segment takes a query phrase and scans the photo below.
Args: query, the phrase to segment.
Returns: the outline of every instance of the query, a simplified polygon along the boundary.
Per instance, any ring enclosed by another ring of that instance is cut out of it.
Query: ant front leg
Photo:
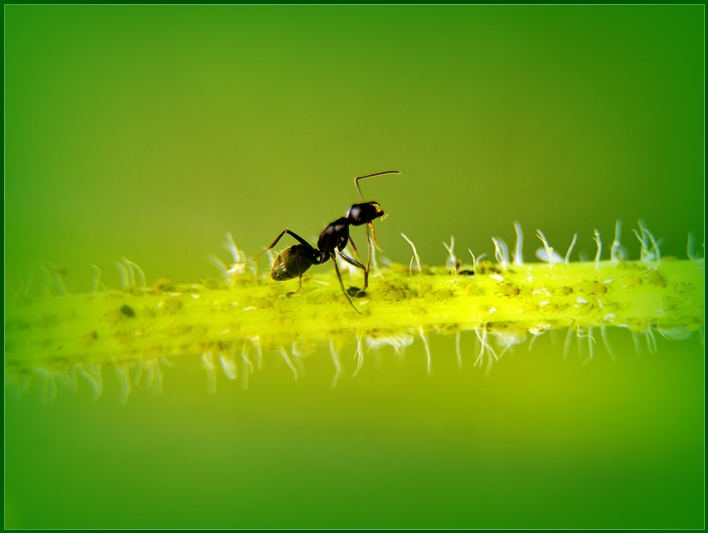
[[[367,250],[368,254],[367,263],[365,270],[365,276],[364,285],[361,292],[365,291],[368,286],[368,275],[370,271],[373,252],[372,245],[372,241],[378,251],[383,252],[383,249],[379,245],[376,239],[375,228],[372,222],[368,222],[366,227],[367,245]],[[371,230],[371,234],[370,236],[369,227]]]
[[[372,239],[374,244],[376,248],[379,252],[384,252],[383,248],[379,245],[376,239],[375,228],[372,221],[367,224],[367,242],[369,239],[369,228],[371,228],[372,235]],[[369,253],[371,253],[371,246],[369,242]]]

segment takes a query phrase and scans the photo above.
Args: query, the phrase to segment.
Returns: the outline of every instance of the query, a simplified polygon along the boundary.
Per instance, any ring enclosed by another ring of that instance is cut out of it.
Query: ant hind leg
[[[294,238],[301,244],[313,248],[308,242],[298,235],[287,228],[281,232],[269,246],[258,254],[257,256],[250,260],[250,262],[255,262],[264,254],[268,251],[274,248],[281,238],[287,233]]]
[[[352,307],[357,313],[362,314],[354,305],[350,297],[345,288],[336,260],[334,253],[332,252],[331,257],[333,261],[338,280],[343,293],[349,302]]]
[[[287,296],[292,296],[299,292],[302,288],[302,272],[300,268],[300,264],[299,261],[296,261],[296,265],[298,270],[298,275],[299,285],[298,290],[287,293]]]

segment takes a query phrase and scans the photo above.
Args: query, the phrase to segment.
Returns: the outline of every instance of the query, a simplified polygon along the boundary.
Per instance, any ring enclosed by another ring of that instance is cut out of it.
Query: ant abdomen
[[[271,270],[271,278],[276,281],[283,281],[295,278],[300,278],[313,264],[317,264],[318,257],[312,251],[312,247],[299,244],[289,247],[281,252],[274,261]]]

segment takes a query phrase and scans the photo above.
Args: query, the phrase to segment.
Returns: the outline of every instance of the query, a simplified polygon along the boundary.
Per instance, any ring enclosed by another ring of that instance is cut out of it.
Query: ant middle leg
[[[357,261],[349,257],[345,254],[340,251],[339,254],[344,260],[352,265],[361,269],[364,271],[364,282],[362,288],[355,293],[355,297],[359,297],[363,296],[368,286],[368,277],[370,269],[371,261],[371,255],[369,255],[368,261],[366,266],[363,265],[361,257],[358,251],[354,242],[350,235],[349,241],[359,261]]]
[[[346,290],[339,270],[334,252],[331,253],[331,258],[334,264],[335,269],[338,279],[341,288],[343,293],[351,305],[357,313],[362,314],[354,305]],[[355,261],[349,258],[340,252],[340,253],[345,260],[350,259],[348,260]],[[355,262],[350,263],[356,266],[364,267],[360,264],[356,265]]]

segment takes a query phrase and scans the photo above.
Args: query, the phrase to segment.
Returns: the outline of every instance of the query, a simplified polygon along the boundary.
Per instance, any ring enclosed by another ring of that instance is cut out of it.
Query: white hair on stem
[[[468,247],[468,251],[471,256],[472,259],[473,273],[477,274],[476,273],[476,267],[477,261],[475,256],[473,252]]]
[[[135,279],[134,268],[138,272],[141,282],[141,288],[144,289],[146,288],[146,277],[143,270],[140,266],[124,257],[121,259],[128,267],[130,271],[130,276],[135,288],[138,286],[135,283]]]
[[[249,356],[247,345],[248,339],[245,339],[242,346],[241,357],[244,363],[244,371],[242,375],[242,387],[245,391],[248,387],[249,376],[254,373],[254,366]]]
[[[638,224],[640,228],[640,233],[633,229],[632,230],[639,241],[641,246],[640,256],[642,261],[648,264],[653,261],[656,261],[657,267],[661,262],[661,256],[659,248],[659,244],[653,235],[648,229],[642,220],[638,220]],[[648,247],[651,242],[651,248]]]
[[[521,226],[519,222],[515,221],[514,226],[516,234],[516,242],[515,251],[513,255],[513,264],[519,266],[523,266],[523,232]]]
[[[280,350],[281,355],[283,358],[286,364],[290,369],[294,375],[294,379],[297,380],[298,379],[298,375],[297,370],[290,359],[285,349],[281,347]]]
[[[228,282],[230,279],[228,272],[228,269],[225,263],[221,259],[214,255],[210,255],[209,259],[219,270],[224,280]]]
[[[427,371],[430,375],[431,371],[431,354],[429,344],[427,338],[424,333],[423,327],[419,325],[419,333],[420,337],[423,342],[426,351],[427,361]]]
[[[696,260],[694,252],[694,238],[692,233],[688,232],[687,244],[686,253],[687,251],[687,256],[689,260],[694,261]]]
[[[108,288],[100,281],[102,273],[100,269],[97,265],[93,264],[92,267],[95,273],[95,275],[92,284],[92,290],[94,293],[99,291],[102,286],[104,292]]]
[[[238,370],[235,359],[235,355],[232,348],[226,352],[223,350],[219,350],[219,357],[223,372],[229,380],[235,380],[238,376]]]
[[[588,327],[586,335],[582,335],[581,332],[582,330],[578,329],[577,334],[578,339],[584,338],[588,338],[588,344],[589,354],[588,358],[584,361],[582,365],[583,367],[589,363],[594,357],[594,351],[593,344],[595,341],[592,335],[592,328]]]
[[[64,295],[68,294],[68,292],[61,276],[59,273],[59,268],[51,262],[47,262],[54,270],[53,275],[49,274],[54,281],[59,290],[59,293]]]
[[[479,366],[483,363],[484,357],[485,352],[489,352],[488,356],[488,360],[487,375],[491,369],[492,363],[492,355],[498,362],[498,356],[494,350],[487,341],[487,331],[486,325],[482,327],[482,335],[479,331],[480,328],[475,328],[475,333],[477,337],[481,344],[480,352],[473,366]]]
[[[246,272],[246,268],[250,268],[254,275],[257,275],[257,262],[249,263],[246,254],[240,250],[237,247],[230,232],[226,233],[227,242],[223,243],[224,248],[230,252],[234,261],[231,267],[227,269],[227,273],[232,276],[237,275],[242,275]],[[272,256],[269,249],[268,254],[272,264],[273,261]],[[229,281],[228,276],[227,277],[227,281]]]
[[[635,331],[631,331],[632,338],[635,349],[636,356],[640,356],[641,354],[640,342],[638,338],[637,334]]]
[[[43,388],[43,394],[42,401],[46,404],[51,403],[55,400],[57,393],[57,386],[55,374],[53,371],[40,368],[35,368],[34,371],[42,376]]]
[[[222,245],[232,254],[233,259],[235,263],[245,262],[246,257],[244,253],[240,251],[236,245],[230,232],[226,233],[227,242]]]
[[[162,393],[162,389],[163,377],[160,365],[160,358],[154,357],[147,361],[148,365],[148,375],[150,379],[150,383],[152,387],[155,394],[159,395]],[[154,386],[152,385],[153,381],[154,377]]]
[[[262,368],[262,363],[263,357],[262,348],[260,342],[260,336],[253,336],[246,339],[251,342],[256,348],[257,354],[257,369],[260,371]]]
[[[94,390],[95,396],[96,401],[103,391],[103,382],[102,367],[98,362],[93,364],[89,364],[87,370],[94,380],[96,384],[96,390]]]
[[[116,262],[115,264],[119,269],[121,273],[122,283],[124,288],[126,288],[130,289],[131,287],[129,281],[128,272],[126,268],[120,263]]]
[[[650,322],[644,332],[647,345],[650,353],[653,354],[657,353],[658,349],[656,339],[652,327]]]
[[[207,392],[210,394],[215,394],[216,390],[216,383],[217,379],[213,356],[212,352],[209,350],[205,350],[202,354],[201,359],[204,365],[205,369],[207,373]]]
[[[544,247],[536,250],[536,256],[541,260],[549,263],[549,268],[553,269],[552,268],[553,264],[565,262],[563,258],[559,256],[549,244],[543,232],[539,229],[537,229],[537,236],[541,241]]]
[[[495,258],[502,267],[505,271],[509,262],[508,248],[506,244],[502,239],[498,238],[492,237],[492,239],[495,249]]]
[[[330,339],[330,350],[335,368],[336,372],[331,385],[332,388],[335,388],[339,378],[342,373],[342,366],[339,355],[338,351],[334,345],[334,341]]]
[[[642,233],[647,235],[652,245],[652,250],[651,254],[653,259],[657,261],[657,265],[661,263],[661,256],[658,242],[653,235],[648,229],[643,221],[639,220],[638,222],[641,229]]]
[[[131,384],[129,367],[126,361],[122,365],[117,363],[115,359],[113,359],[114,367],[121,389],[119,402],[123,405],[126,404],[131,391]]]
[[[381,346],[386,345],[393,347],[396,355],[402,357],[406,347],[410,346],[414,340],[414,336],[407,334],[399,334],[385,337],[374,337],[366,336],[366,343],[372,348],[377,348]]]
[[[140,357],[136,359],[136,369],[135,376],[133,380],[133,386],[136,386],[135,387],[139,386],[142,375],[143,369],[143,361],[141,357]]]
[[[305,376],[306,372],[303,361],[303,354],[300,352],[296,342],[292,342],[291,347],[291,352],[294,358],[294,361],[298,371],[298,375]]]
[[[135,274],[133,269],[129,262],[127,262],[123,257],[121,260],[126,266],[126,270],[128,278],[128,288],[132,289],[137,287],[135,283]]]
[[[568,359],[568,351],[572,333],[573,332],[573,328],[569,326],[565,338],[563,354],[564,359]]]
[[[362,367],[364,362],[363,344],[364,336],[359,330],[357,333],[357,347],[354,356],[357,361],[357,366],[352,376],[353,378],[358,374]]]
[[[411,247],[413,251],[413,256],[411,259],[409,267],[409,275],[412,275],[412,268],[413,260],[415,260],[417,268],[419,273],[422,273],[422,270],[420,261],[420,257],[414,244],[405,234],[401,233],[401,236],[408,242]]]
[[[448,250],[448,256],[446,260],[446,266],[450,271],[452,273],[457,273],[457,268],[458,262],[454,252],[454,246],[455,242],[454,237],[452,235],[449,247],[444,241],[443,246]]]
[[[575,233],[567,251],[564,260],[565,264],[569,264],[572,251],[576,243],[577,239],[577,233]]]
[[[538,337],[542,335],[550,329],[550,325],[548,324],[542,323],[528,329],[529,333],[533,335],[529,343],[528,351],[531,351],[533,345]]]
[[[460,345],[461,338],[461,334],[458,330],[456,333],[456,343],[455,341],[456,349],[456,353],[458,365],[458,369],[462,369],[462,359]]]
[[[595,264],[595,270],[599,272],[600,265],[600,261],[602,249],[602,244],[600,234],[598,230],[594,228],[594,240],[597,246],[597,250],[596,255],[594,260]]]
[[[621,224],[622,226],[621,220],[617,219],[615,226],[615,233],[610,252],[610,258],[613,263],[616,263],[620,261],[620,246]]]

